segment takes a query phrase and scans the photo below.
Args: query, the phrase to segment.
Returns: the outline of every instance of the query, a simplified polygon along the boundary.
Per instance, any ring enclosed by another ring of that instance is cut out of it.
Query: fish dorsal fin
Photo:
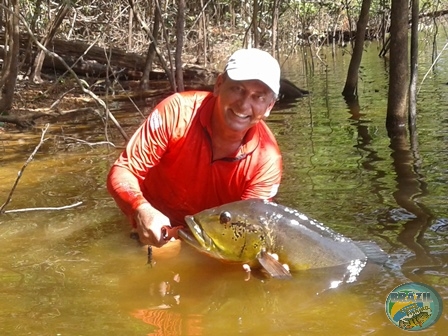
[[[257,258],[262,267],[269,273],[271,277],[279,279],[283,279],[290,278],[292,277],[290,272],[277,260],[272,256],[266,252],[262,251],[258,254]]]

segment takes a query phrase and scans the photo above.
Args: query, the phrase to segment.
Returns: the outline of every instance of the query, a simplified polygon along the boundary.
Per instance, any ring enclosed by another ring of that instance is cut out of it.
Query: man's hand
[[[163,214],[148,203],[145,203],[138,206],[134,214],[135,219],[137,224],[137,231],[139,235],[139,239],[142,244],[146,245],[150,245],[158,247],[162,246],[168,242],[162,235],[162,227],[168,226],[169,228],[171,225],[169,219]]]

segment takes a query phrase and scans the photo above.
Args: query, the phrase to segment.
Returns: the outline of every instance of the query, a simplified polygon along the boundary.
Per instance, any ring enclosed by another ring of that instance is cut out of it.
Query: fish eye
[[[231,221],[231,216],[230,212],[226,211],[222,211],[224,212],[221,212],[220,217],[220,222],[221,224],[225,224]]]

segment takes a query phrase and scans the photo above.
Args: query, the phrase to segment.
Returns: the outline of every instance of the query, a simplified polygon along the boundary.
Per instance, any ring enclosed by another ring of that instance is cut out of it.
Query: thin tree
[[[176,48],[175,59],[176,73],[177,91],[184,91],[183,71],[182,66],[182,55],[184,35],[185,17],[185,0],[178,0],[178,9],[176,23]]]
[[[28,73],[31,69],[32,64],[30,62],[26,62],[26,60],[28,60],[32,58],[32,50],[33,44],[32,39],[28,39],[25,55],[24,55],[22,63],[20,67],[23,71],[23,72]],[[31,19],[30,26],[31,31],[35,32],[36,31],[36,27],[41,14],[42,4],[41,6],[42,0],[36,0],[35,6],[34,7],[34,11],[33,15]]]
[[[17,56],[19,52],[20,43],[19,38],[19,21],[18,17],[19,13],[19,6],[17,0],[7,0],[3,3],[5,4],[4,8],[5,28],[5,34],[4,57],[0,77],[0,87],[1,91],[0,106],[0,112],[2,112],[10,109],[12,105],[14,93],[16,85],[18,72],[18,65],[19,61]]]
[[[416,112],[417,91],[418,69],[418,34],[419,12],[419,0],[412,0],[412,16],[411,23],[412,21],[411,32],[411,59],[410,57],[411,63],[410,88],[409,89],[409,128],[411,133],[415,132],[416,126],[416,118],[417,110]]]
[[[406,136],[406,128],[408,108],[409,75],[408,46],[408,14],[408,0],[392,0],[391,13],[390,44],[390,61],[389,80],[388,103],[387,108],[386,127],[390,138]]]
[[[201,20],[202,26],[202,30],[198,30],[201,32],[202,38],[202,48],[203,62],[205,68],[207,66],[208,48],[208,44],[207,23],[207,18],[205,10],[205,8],[203,0],[200,0],[201,4],[201,16],[202,16]],[[207,3],[207,6],[210,1],[211,0],[209,0]]]
[[[258,0],[254,0],[253,2],[252,21],[252,25],[251,23],[253,34],[253,47],[258,48],[260,43],[259,28],[259,21],[258,17],[259,13],[259,4]]]
[[[153,62],[156,54],[156,47],[155,42],[149,41],[149,46],[146,57],[144,70],[140,82],[140,89],[145,90],[149,89],[150,72],[151,74]],[[159,32],[161,15],[157,6],[154,6],[154,18],[152,32],[153,40],[157,40],[159,36]]]
[[[369,12],[371,4],[371,0],[363,0],[360,15],[358,20],[355,41],[353,52],[350,62],[346,80],[345,86],[342,93],[346,99],[350,99],[352,97],[357,96],[358,78],[359,68],[361,63],[363,50],[364,50],[365,34],[369,18]]]
[[[132,10],[134,16],[141,25],[143,30],[145,31],[154,47],[154,49],[157,55],[161,65],[163,69],[164,69],[173,90],[173,91],[177,91],[176,88],[176,84],[173,72],[171,66],[169,68],[167,62],[164,57],[158,46],[156,38],[152,35],[151,31],[145,22],[142,18],[139,11],[135,9],[135,5],[133,0],[128,0]],[[155,3],[158,12],[161,13],[160,7],[158,1],[156,0]],[[168,58],[170,59],[169,47],[168,49]],[[171,65],[171,61],[170,64]]]
[[[277,38],[278,30],[279,10],[279,0],[273,0],[272,22],[272,48],[271,52],[273,57],[276,58],[277,52]]]
[[[50,22],[47,28],[46,34],[40,43],[45,47],[47,47],[54,37],[58,28],[61,24],[66,15],[69,11],[71,7],[70,0],[64,0],[60,6],[56,15]],[[38,83],[42,82],[41,75],[41,71],[42,67],[45,57],[45,53],[42,49],[38,53],[33,65],[30,78],[33,82]]]

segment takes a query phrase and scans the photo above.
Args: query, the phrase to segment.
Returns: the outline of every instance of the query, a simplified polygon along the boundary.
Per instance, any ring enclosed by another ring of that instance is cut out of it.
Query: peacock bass
[[[377,262],[385,262],[385,253],[373,243],[369,242],[363,244],[357,243],[294,209],[272,202],[254,199],[233,202],[202,211],[194,215],[184,217],[188,228],[179,230],[178,234],[181,239],[200,251],[223,261],[247,264],[252,267],[260,266],[267,270],[271,276],[281,278],[291,276],[289,271],[295,271],[344,265],[365,264],[368,258],[367,254],[371,254]],[[272,257],[272,254],[278,255],[278,260]],[[282,264],[288,264],[289,270],[285,268]]]

